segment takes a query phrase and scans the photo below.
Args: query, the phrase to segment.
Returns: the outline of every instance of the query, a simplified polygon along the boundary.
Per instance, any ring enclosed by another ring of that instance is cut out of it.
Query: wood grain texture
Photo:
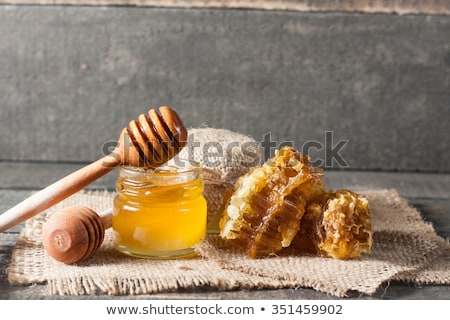
[[[348,171],[324,170],[324,182],[328,187],[333,189],[346,188],[357,191],[394,188],[404,197],[420,199],[450,199],[450,174],[420,173],[392,172]],[[32,190],[40,190],[69,173],[82,168],[83,164],[32,163],[18,163],[0,162],[0,170],[2,174],[0,180],[0,212],[4,212],[9,208],[5,206],[6,202],[18,203],[28,197]],[[112,173],[108,174],[85,188],[89,190],[114,190],[118,173],[116,169]]]
[[[382,0],[316,0],[312,1],[304,0],[229,0],[225,1],[221,0],[0,0],[0,3],[9,4],[68,5],[80,5],[103,6],[113,5],[126,6],[193,8],[247,9],[270,10],[288,10],[314,12],[322,12],[326,11],[335,12],[350,12],[383,13],[414,14],[420,13],[425,14],[450,14],[450,3],[445,1],[433,0],[392,0],[388,1]]]
[[[0,44],[0,160],[31,161],[90,162],[105,154],[123,126],[151,107],[169,105],[177,111],[187,126],[196,127],[202,125],[229,129],[250,135],[260,142],[269,134],[276,144],[289,141],[299,148],[314,146],[310,150],[316,159],[329,160],[335,146],[345,143],[338,151],[344,162],[331,159],[325,166],[334,168],[450,172],[450,140],[447,133],[450,120],[450,16],[406,16],[254,11],[250,10],[212,10],[106,7],[0,6],[0,29],[3,35]],[[333,137],[326,139],[326,131],[333,133]]]

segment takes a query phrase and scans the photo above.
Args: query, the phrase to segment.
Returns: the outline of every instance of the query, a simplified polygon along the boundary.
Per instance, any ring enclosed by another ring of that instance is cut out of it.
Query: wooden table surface
[[[419,209],[425,221],[432,223],[438,234],[446,239],[450,238],[450,174],[384,172],[344,171],[325,171],[325,183],[331,188],[339,188],[343,187],[358,191],[373,189],[394,188],[414,206]],[[63,296],[47,296],[47,286],[43,284],[35,284],[27,286],[13,286],[8,283],[6,272],[15,243],[22,226],[20,225],[0,234],[0,299],[157,299],[279,299],[283,300],[296,299],[337,299],[335,297],[306,288],[274,290],[240,290],[224,292],[218,292],[211,288],[200,288],[189,290],[141,296],[85,296],[81,297]],[[33,190],[38,190],[67,174],[81,167],[82,165],[70,164],[24,163],[0,162],[0,213],[5,211],[30,195]],[[450,299],[450,286],[434,285],[425,285],[421,286],[396,282],[391,282],[382,286],[374,296],[349,295],[349,299]],[[115,174],[111,174],[95,182],[89,189],[113,190]]]

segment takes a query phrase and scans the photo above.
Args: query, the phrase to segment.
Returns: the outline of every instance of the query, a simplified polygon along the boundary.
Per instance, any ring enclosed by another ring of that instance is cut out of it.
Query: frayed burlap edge
[[[58,204],[51,209],[27,221],[19,236],[11,257],[11,261],[7,269],[9,283],[16,285],[47,284],[48,295],[139,295],[175,291],[180,289],[208,287],[220,290],[253,289],[262,288],[273,289],[289,287],[295,287],[295,283],[287,281],[274,281],[273,279],[250,275],[236,271],[220,268],[214,262],[198,257],[194,259],[174,260],[149,260],[132,258],[119,253],[113,248],[113,234],[112,230],[107,230],[104,242],[95,254],[86,260],[73,265],[66,265],[52,259],[44,250],[41,240],[43,225],[50,215],[64,207],[75,205],[82,205],[90,207],[100,213],[112,204],[114,193],[90,191],[78,193]]]
[[[229,243],[217,237],[209,238],[196,248],[204,256],[214,261],[224,269],[235,270],[254,275],[298,282],[302,287],[308,287],[340,297],[345,297],[350,292],[354,291],[370,295],[375,293],[383,283],[393,280],[409,282],[419,284],[450,284],[449,261],[449,255],[450,245],[443,239],[437,235],[431,225],[424,222],[421,217],[419,211],[412,207],[394,190],[383,190],[379,191],[368,191],[363,194],[369,199],[374,227],[374,246],[371,254],[362,256],[358,259],[347,261],[310,256],[299,253],[296,257],[291,250],[287,256],[282,253],[278,256],[267,259],[255,260],[248,259],[244,252],[240,252]]]
[[[373,210],[374,236],[373,253],[348,262],[305,255],[284,255],[256,260],[248,259],[243,252],[236,250],[217,236],[211,236],[195,248],[201,257],[182,260],[150,260],[130,258],[117,252],[112,245],[113,235],[109,229],[103,244],[93,257],[77,264],[68,266],[55,261],[46,254],[40,240],[42,226],[50,214],[62,207],[75,204],[89,206],[96,210],[101,210],[111,205],[112,193],[81,192],[44,213],[29,220],[19,237],[8,268],[8,278],[11,284],[48,283],[49,295],[136,295],[175,291],[180,289],[209,287],[219,290],[296,288],[307,287],[339,297],[346,297],[351,291],[369,295],[374,294],[382,284],[391,280],[397,280],[423,284],[450,284],[448,268],[449,244],[435,233],[432,226],[423,222],[418,211],[408,205],[405,199],[401,198],[395,190],[365,192]]]

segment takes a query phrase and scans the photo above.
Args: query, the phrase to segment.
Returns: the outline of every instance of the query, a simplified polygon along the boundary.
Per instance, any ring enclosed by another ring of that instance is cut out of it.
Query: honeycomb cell
[[[322,170],[311,165],[308,157],[301,154],[293,148],[286,146],[275,152],[275,156],[262,165],[253,169],[238,179],[232,196],[220,222],[220,233],[221,237],[232,241],[240,247],[246,250],[248,257],[255,258],[275,254],[284,247],[288,247],[300,228],[300,223],[310,198],[324,188],[321,180],[322,176]]]
[[[354,192],[347,190],[339,190],[335,192],[330,191],[324,192],[311,201],[307,206],[306,211],[302,219],[300,230],[294,240],[292,246],[299,249],[315,253],[325,257],[330,257],[340,259],[350,259],[358,257],[363,253],[370,253],[373,241],[372,236],[372,230],[368,200],[362,196]]]

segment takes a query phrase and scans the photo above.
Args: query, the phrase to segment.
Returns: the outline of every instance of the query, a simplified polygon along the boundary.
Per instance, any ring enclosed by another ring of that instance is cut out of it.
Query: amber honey
[[[207,209],[206,201],[203,195],[203,181],[199,164],[192,161],[179,161],[178,165],[167,165],[154,169],[145,169],[133,167],[122,167],[119,172],[119,176],[116,183],[117,195],[114,201],[112,225],[115,235],[115,245],[118,250],[126,254],[139,257],[154,258],[174,258],[190,256],[194,254],[193,246],[206,237]]]

